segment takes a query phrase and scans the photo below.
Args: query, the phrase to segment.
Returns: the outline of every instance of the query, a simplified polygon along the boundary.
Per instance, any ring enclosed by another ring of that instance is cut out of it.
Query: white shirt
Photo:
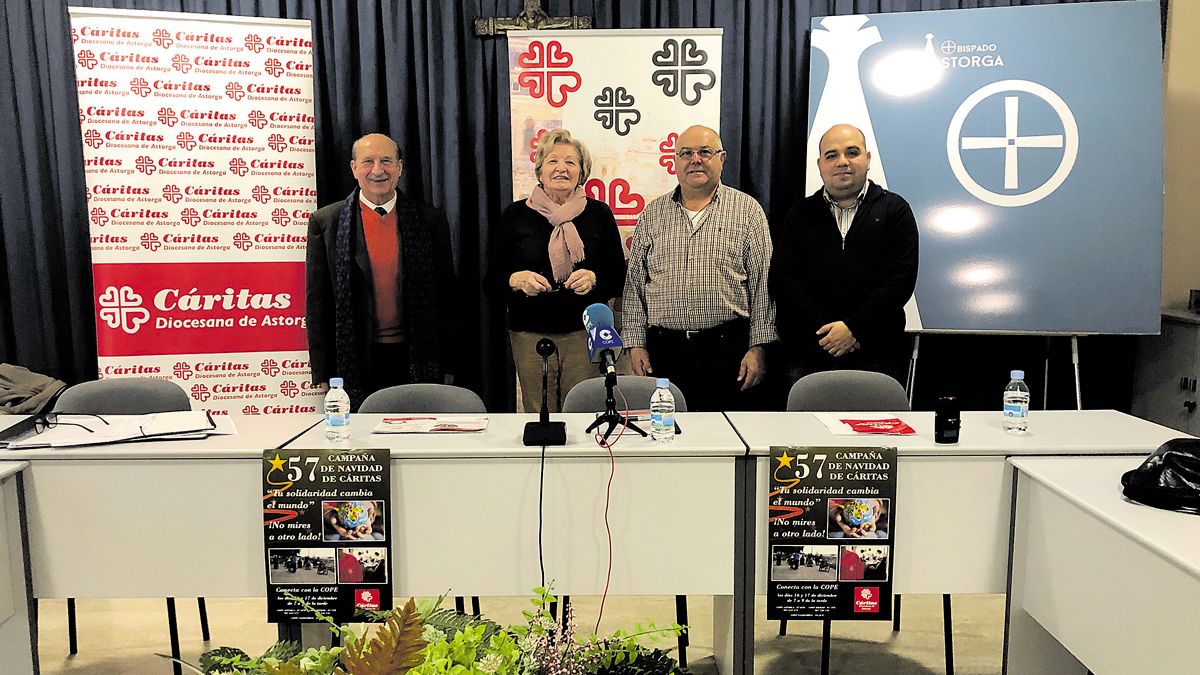
[[[396,203],[398,195],[398,192],[393,191],[393,197],[388,201],[382,204],[375,204],[366,197],[360,189],[360,201],[368,206],[372,210],[382,207],[385,211],[385,213],[390,213]]]
[[[701,226],[707,218],[708,212],[707,206],[701,210],[693,211],[685,208],[681,206],[682,210],[686,213],[691,223],[692,231],[694,232]]]
[[[832,199],[827,191],[823,191],[823,196],[830,206],[831,212],[835,219],[843,241],[844,242],[856,214],[859,206],[862,202],[869,187],[871,181],[867,181],[855,199],[854,203],[849,207],[841,207],[836,201]]]

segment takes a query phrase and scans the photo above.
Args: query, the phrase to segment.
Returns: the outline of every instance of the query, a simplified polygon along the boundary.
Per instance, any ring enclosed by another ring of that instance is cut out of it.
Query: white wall
[[[1164,308],[1186,308],[1189,289],[1200,288],[1200,2],[1189,0],[1173,0],[1169,5],[1166,58],[1164,64],[1165,183],[1163,280],[1162,301]]]

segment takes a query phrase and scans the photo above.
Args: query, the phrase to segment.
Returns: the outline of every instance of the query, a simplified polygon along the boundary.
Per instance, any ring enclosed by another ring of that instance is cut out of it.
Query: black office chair
[[[53,412],[101,415],[136,415],[163,412],[191,410],[191,403],[185,391],[173,382],[156,378],[130,377],[85,382],[66,388],[57,400]],[[178,627],[174,597],[166,598],[172,656],[180,658]],[[78,653],[75,598],[67,598],[69,651],[72,656]],[[210,638],[205,599],[198,596],[197,601],[203,640],[207,642]],[[181,673],[181,667],[176,663],[175,672]]]
[[[420,413],[424,414],[445,413],[487,413],[485,402],[474,392],[465,388],[449,385],[430,383],[420,383],[393,386],[372,393],[363,401],[358,410],[359,413]],[[480,615],[479,596],[471,596],[471,613],[476,616]],[[455,605],[458,612],[465,613],[465,602],[463,596],[455,596]]]
[[[604,412],[606,404],[606,389],[604,376],[585,380],[572,387],[563,401],[562,412]],[[647,376],[627,375],[617,375],[618,405],[622,404],[622,396],[629,409],[648,409],[651,396],[657,387],[656,378]],[[677,622],[682,625],[688,625],[686,595],[676,595]],[[677,412],[687,412],[686,396],[673,382],[669,387],[675,399],[675,408]],[[678,638],[678,662],[681,667],[687,668],[686,651],[689,642],[687,633],[682,633]],[[569,602],[569,596],[563,596],[564,603]]]
[[[842,370],[813,373],[799,379],[790,389],[787,405],[788,411],[825,412],[871,412],[906,411],[910,409],[908,397],[902,385],[890,376],[868,371]],[[943,594],[943,621],[947,674],[953,675],[953,652],[951,595]],[[825,621],[823,626],[822,659],[822,672],[827,672],[831,622]],[[893,631],[900,631],[901,595],[894,595]],[[780,635],[785,635],[787,623],[784,619],[780,624]]]

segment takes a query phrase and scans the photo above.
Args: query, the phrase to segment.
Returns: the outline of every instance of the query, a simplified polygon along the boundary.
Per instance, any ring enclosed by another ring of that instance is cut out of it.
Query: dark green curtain
[[[479,292],[489,229],[511,195],[506,43],[503,38],[476,38],[471,23],[477,16],[513,16],[523,8],[519,0],[418,1],[414,0],[163,0],[73,1],[82,6],[311,19],[315,41],[317,183],[320,205],[342,199],[353,184],[347,165],[351,141],[366,132],[391,133],[405,149],[406,165],[400,188],[448,211],[464,296],[460,311],[466,333],[461,383],[478,391],[495,412],[514,409],[503,316]],[[0,142],[7,164],[0,181],[0,360],[75,382],[96,378],[96,352],[82,157],[66,3],[59,0],[5,0],[0,7]],[[552,0],[545,5],[552,15],[590,15],[596,28],[723,27],[722,136],[730,152],[724,180],[758,197],[768,212],[788,208],[803,180],[807,97],[807,29],[812,16],[1054,3],[994,1],[926,1],[666,0],[637,2]],[[1014,356],[1037,360],[1046,342],[1040,337],[925,336],[917,392],[918,408],[942,393],[957,392],[969,408],[995,408]],[[1126,373],[1123,389],[1110,381],[1088,389],[1087,405],[1128,408],[1131,347],[1129,338],[1091,338],[1085,341],[1084,359]],[[1061,383],[1051,388],[1071,401],[1069,359]]]

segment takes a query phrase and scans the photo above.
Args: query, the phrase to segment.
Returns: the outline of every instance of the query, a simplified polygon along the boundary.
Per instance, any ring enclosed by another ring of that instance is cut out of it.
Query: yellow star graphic
[[[273,460],[269,460],[271,463],[271,467],[270,471],[279,470],[283,470],[283,469],[287,461],[281,458],[277,451]]]
[[[779,468],[787,467],[790,468],[792,467],[792,462],[795,458],[787,454],[787,450],[785,449],[783,454],[778,459],[780,463]]]

